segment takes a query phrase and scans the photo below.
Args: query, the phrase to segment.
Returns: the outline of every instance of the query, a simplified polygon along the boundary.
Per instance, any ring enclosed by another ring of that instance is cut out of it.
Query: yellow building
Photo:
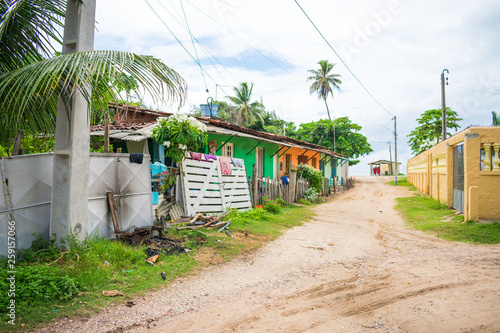
[[[408,181],[418,188],[421,192],[464,213],[465,220],[500,220],[500,127],[470,127],[409,160],[407,166],[407,175]]]

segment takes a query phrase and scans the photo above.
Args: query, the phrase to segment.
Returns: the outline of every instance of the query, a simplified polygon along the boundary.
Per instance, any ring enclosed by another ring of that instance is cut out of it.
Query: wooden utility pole
[[[109,146],[110,142],[109,131],[110,124],[109,120],[109,116],[108,112],[105,112],[105,116],[104,114],[105,120],[104,139],[104,153],[109,153]]]

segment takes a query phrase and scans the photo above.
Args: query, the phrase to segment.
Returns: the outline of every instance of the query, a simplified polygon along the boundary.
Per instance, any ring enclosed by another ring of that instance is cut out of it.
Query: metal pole
[[[442,141],[446,140],[447,136],[446,115],[446,111],[445,90],[445,75],[444,77],[445,70],[448,74],[450,72],[446,69],[444,69],[441,75],[441,82],[442,102]],[[446,85],[448,84],[447,79],[446,77]]]
[[[398,182],[398,174],[399,174],[397,158],[397,132],[396,123],[397,125],[396,114],[393,119],[394,119],[394,130],[395,150],[395,183],[397,186]]]

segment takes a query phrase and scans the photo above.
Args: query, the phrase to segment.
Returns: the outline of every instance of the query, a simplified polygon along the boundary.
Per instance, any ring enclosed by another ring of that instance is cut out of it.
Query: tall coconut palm
[[[264,109],[264,105],[260,102],[257,101],[251,102],[251,98],[253,87],[253,83],[251,83],[249,87],[247,82],[241,82],[238,89],[238,87],[233,87],[234,92],[236,96],[225,96],[235,105],[235,109],[237,124],[241,126],[248,126],[258,121],[263,122]]]
[[[496,111],[492,111],[492,125],[495,126],[500,126],[500,118],[497,114]]]
[[[335,65],[331,63],[327,60],[321,60],[317,63],[321,67],[316,70],[312,69],[307,71],[313,75],[307,78],[307,81],[312,81],[309,91],[311,95],[317,93],[319,99],[323,99],[326,107],[328,116],[331,122],[332,121],[326,99],[330,94],[333,98],[333,88],[340,89],[340,84],[342,83],[340,79],[341,75],[337,74],[330,73]],[[334,131],[334,152],[336,148],[335,139],[335,123],[333,127]]]
[[[70,96],[79,90],[87,100],[88,106],[92,105],[92,100],[99,99],[103,100],[111,96],[116,99],[120,99],[117,82],[128,76],[135,78],[141,87],[149,92],[156,101],[178,101],[181,106],[185,98],[186,84],[180,75],[156,58],[119,51],[94,51],[75,53],[52,57],[56,50],[52,43],[62,45],[62,38],[57,30],[64,26],[62,22],[66,11],[66,0],[2,0],[0,4],[0,125],[0,140],[10,137],[19,128],[34,132],[50,132],[54,130],[58,96]],[[82,0],[72,0],[83,5]]]

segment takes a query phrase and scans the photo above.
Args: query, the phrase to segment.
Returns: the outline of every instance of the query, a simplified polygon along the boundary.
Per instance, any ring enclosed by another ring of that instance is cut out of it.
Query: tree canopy
[[[408,143],[413,153],[417,155],[437,144],[442,138],[442,109],[432,109],[424,111],[417,120],[418,126],[407,136],[409,139]],[[446,123],[447,129],[457,129],[460,127],[457,123],[463,119],[459,118],[457,113],[449,108],[446,108]],[[451,133],[446,132],[449,137]]]
[[[495,126],[500,126],[500,118],[497,114],[496,111],[492,111],[492,125]]]
[[[182,106],[187,87],[185,82],[179,74],[154,57],[119,51],[92,51],[53,56],[57,50],[53,45],[62,46],[62,39],[58,31],[64,26],[62,22],[66,11],[66,0],[9,0],[0,2],[0,116],[0,142],[14,137],[18,128],[33,133],[53,133],[59,97],[69,97],[77,91],[81,92],[89,104],[89,113],[96,100],[103,104],[111,97],[116,100],[120,100],[120,92],[123,87],[130,87],[130,78],[134,79],[141,88],[149,92],[155,101],[178,102]]]
[[[365,136],[358,132],[363,127],[354,123],[347,117],[340,117],[332,121],[324,119],[314,122],[301,124],[292,136],[300,140],[321,145],[326,147],[332,149],[334,142],[334,125],[336,140],[337,152],[347,157],[350,165],[355,165],[359,163],[358,157],[365,155],[373,151]]]

